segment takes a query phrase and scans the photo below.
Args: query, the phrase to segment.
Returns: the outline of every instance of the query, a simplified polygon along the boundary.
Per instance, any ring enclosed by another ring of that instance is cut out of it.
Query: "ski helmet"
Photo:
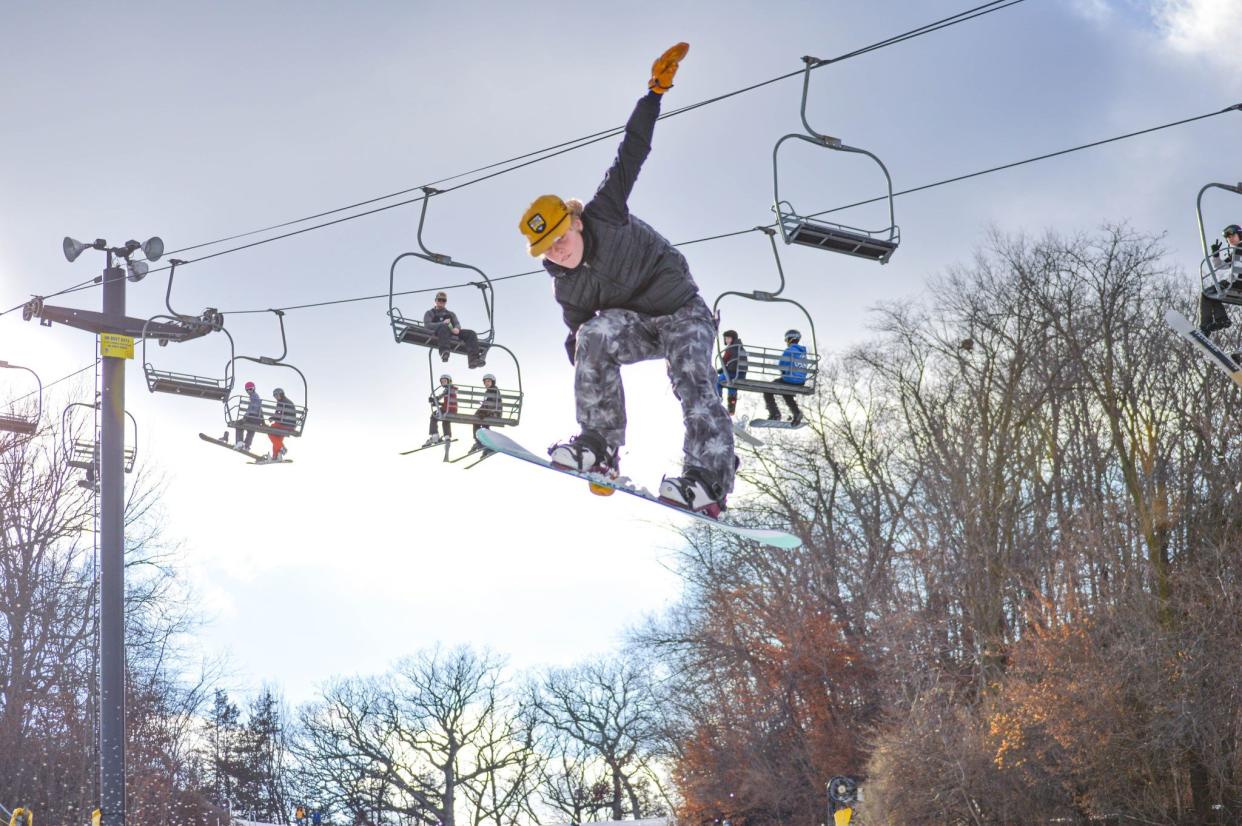
[[[785,332],[784,340],[787,342],[793,341],[794,342],[799,342],[801,338],[801,333],[796,329],[790,329]]]
[[[451,375],[446,373],[447,374],[440,374],[439,381],[443,382],[445,381],[452,382],[452,378]]]
[[[1222,236],[1237,235],[1242,235],[1242,228],[1237,224],[1230,224],[1223,229]]]
[[[276,397],[280,397],[285,395],[284,389],[278,387],[273,390],[273,395]]]
[[[494,384],[496,383],[496,377],[492,373],[487,373],[483,375],[482,380],[485,382],[489,380]]]
[[[256,386],[253,381],[247,381],[244,386],[246,390],[254,390]]]
[[[739,338],[737,332],[731,329],[723,332],[722,334],[722,338],[732,338],[734,342],[737,342]]]

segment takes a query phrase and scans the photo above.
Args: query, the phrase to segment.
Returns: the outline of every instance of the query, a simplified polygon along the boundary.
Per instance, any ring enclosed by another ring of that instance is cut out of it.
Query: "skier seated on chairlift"
[[[1237,267],[1242,265],[1242,228],[1237,224],[1230,224],[1224,228],[1222,233],[1227,249],[1222,250],[1221,240],[1215,240],[1211,246],[1210,260],[1214,272],[1225,270],[1231,273],[1216,283],[1219,289],[1224,290],[1239,282],[1235,279],[1242,278],[1242,272],[1237,272]],[[1206,334],[1230,327],[1231,323],[1223,303],[1219,300],[1208,296],[1206,292],[1200,296],[1200,330]]]
[[[500,417],[503,413],[503,403],[501,393],[496,384],[495,375],[488,373],[483,376],[484,393],[479,406],[474,415],[481,420],[488,417]],[[480,450],[489,453],[478,440],[478,430],[489,427],[481,422],[472,425],[474,437],[474,443],[470,451],[472,453]]]
[[[297,422],[297,417],[295,405],[287,396],[282,388],[274,388],[273,393],[276,403],[274,414],[270,420],[270,427],[279,430],[293,430]],[[271,461],[278,461],[283,459],[287,452],[284,443],[284,434],[268,433],[272,446]]]
[[[253,381],[247,381],[244,386],[248,397],[241,424],[263,425],[262,405],[262,400]],[[234,449],[239,451],[250,452],[256,430],[238,426],[235,430],[235,440]]]
[[[424,326],[434,333],[442,361],[447,362],[450,358],[451,337],[456,336],[465,346],[470,370],[484,366],[485,358],[480,354],[477,335],[473,330],[462,328],[456,314],[446,308],[447,294],[441,290],[436,295],[433,307],[424,313]]]
[[[773,381],[773,385],[782,384],[804,386],[807,378],[807,348],[800,344],[801,332],[795,329],[789,329],[785,335],[786,347],[778,364],[781,370],[781,376]],[[802,422],[802,413],[792,393],[764,392],[763,396],[770,421],[781,421],[781,415],[776,402],[776,395],[782,396],[791,414],[791,425],[797,428]]]
[[[689,46],[680,42],[655,60],[647,94],[638,101],[629,119],[616,157],[594,196],[586,204],[552,194],[539,196],[524,212],[519,225],[533,257],[543,257],[543,266],[554,279],[554,294],[570,332],[564,345],[575,370],[576,417],[582,432],[548,450],[553,464],[572,470],[618,475],[618,448],[625,443],[626,416],[620,366],[651,359],[664,358],[674,393],[681,403],[685,428],[682,472],[661,481],[660,497],[671,504],[718,517],[733,487],[735,464],[732,424],[716,396],[715,370],[712,363],[716,325],[681,252],[653,228],[630,213],[627,202],[651,143],[662,100]]]
[[[444,419],[446,415],[458,413],[458,392],[450,374],[442,374],[439,378],[439,385],[428,398],[428,402],[434,407],[430,419],[429,437],[422,447],[428,447],[443,442],[451,440],[451,421]],[[439,434],[438,425],[442,425],[443,437]]]
[[[725,383],[746,378],[749,361],[749,356],[740,338],[735,330],[726,330],[721,337],[725,345],[721,355],[721,368],[718,372],[717,388],[722,401],[725,396]],[[728,387],[727,392],[727,411],[730,416],[735,415],[738,392],[737,387]]]

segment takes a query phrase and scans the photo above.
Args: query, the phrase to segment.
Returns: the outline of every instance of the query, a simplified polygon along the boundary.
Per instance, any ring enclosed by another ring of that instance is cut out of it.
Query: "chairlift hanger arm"
[[[1211,254],[1205,224],[1203,217],[1202,202],[1205,193],[1210,189],[1220,189],[1237,194],[1242,194],[1242,182],[1235,185],[1216,182],[1203,185],[1198,194],[1196,201],[1196,207],[1204,260],[1208,259]],[[1242,103],[1237,105],[1242,108]]]
[[[38,300],[33,300],[26,305],[29,311],[22,314],[27,320],[37,316],[44,327],[57,323],[95,333],[112,333],[125,335],[134,338],[154,338],[177,342],[188,341],[205,335],[211,331],[210,325],[192,325],[160,323],[148,325],[148,320],[125,316],[119,317],[99,312],[44,304]]]

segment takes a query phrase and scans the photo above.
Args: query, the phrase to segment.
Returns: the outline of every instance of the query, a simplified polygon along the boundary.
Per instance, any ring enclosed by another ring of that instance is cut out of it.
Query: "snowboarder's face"
[[[1242,243],[1242,237],[1237,233],[1230,233],[1225,235],[1225,239],[1230,246],[1238,246],[1241,241]]]
[[[726,346],[731,346],[734,342],[734,338],[731,336],[725,336],[723,340]]]
[[[573,269],[581,263],[584,249],[582,233],[582,223],[580,219],[574,218],[569,229],[553,243],[545,253],[545,257],[552,262],[568,269]]]

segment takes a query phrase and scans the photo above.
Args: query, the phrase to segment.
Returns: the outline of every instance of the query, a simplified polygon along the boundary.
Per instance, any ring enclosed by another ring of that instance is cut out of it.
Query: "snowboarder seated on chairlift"
[[[1218,287],[1223,290],[1238,282],[1234,279],[1242,277],[1242,273],[1236,273],[1236,265],[1242,265],[1242,252],[1239,248],[1242,244],[1242,228],[1237,224],[1230,224],[1224,228],[1222,235],[1229,249],[1223,251],[1221,241],[1217,240],[1212,243],[1210,258],[1214,272],[1224,270],[1229,271],[1230,275],[1218,282]],[[1206,334],[1230,327],[1231,322],[1222,301],[1207,296],[1206,292],[1200,296],[1200,330]]]
[[[503,403],[501,393],[496,384],[495,375],[488,373],[482,377],[484,388],[483,397],[474,415],[481,420],[488,417],[500,417],[503,413]],[[479,430],[488,426],[480,422],[472,425],[474,437],[474,443],[470,452],[485,450],[478,440],[478,434]]]
[[[263,421],[262,408],[262,400],[256,389],[254,381],[247,381],[244,386],[248,397],[245,411],[242,417],[242,424],[247,423],[261,425]],[[250,452],[256,430],[239,426],[234,428],[235,432],[235,440],[234,449],[239,451]]]
[[[422,447],[427,447],[451,439],[451,422],[443,417],[449,414],[456,414],[458,410],[458,392],[450,374],[442,374],[439,378],[439,385],[428,398],[428,402],[434,406],[430,419],[429,437]],[[443,437],[439,435],[437,424],[442,425]]]
[[[723,400],[725,393],[724,383],[746,378],[749,356],[735,330],[727,330],[721,335],[725,346],[721,354],[721,368],[718,372],[717,386],[718,392]],[[728,387],[727,392],[727,411],[730,416],[735,415],[738,392],[737,387]]]
[[[274,388],[273,393],[276,403],[274,414],[269,422],[271,427],[280,430],[291,430],[296,426],[297,420],[296,409],[293,403],[281,388]],[[269,433],[268,437],[272,445],[272,453],[271,460],[278,460],[283,459],[287,451],[284,445],[285,435]]]
[[[485,366],[485,360],[479,351],[477,335],[473,330],[462,328],[455,314],[446,308],[447,294],[441,291],[436,294],[434,306],[424,314],[424,326],[435,334],[439,351],[442,361],[447,362],[451,356],[450,348],[452,335],[458,337],[466,347],[469,369]]]
[[[783,374],[772,384],[804,385],[807,378],[807,348],[800,344],[801,332],[795,329],[789,329],[785,335],[786,347],[778,364]],[[776,392],[765,392],[763,396],[769,419],[773,421],[780,421],[781,417],[776,400],[776,395],[781,395],[792,415],[791,422],[795,428],[802,423],[802,414],[793,394],[784,394]]]
[[[532,256],[543,257],[543,266],[554,279],[554,294],[570,332],[564,345],[575,370],[576,417],[582,433],[549,449],[551,462],[567,469],[617,475],[619,447],[625,443],[626,416],[620,366],[663,357],[674,392],[681,403],[685,428],[682,474],[662,480],[660,498],[681,507],[718,517],[734,484],[735,462],[732,427],[716,395],[716,372],[712,363],[716,325],[682,254],[654,229],[630,213],[627,202],[651,143],[662,99],[689,47],[681,42],[664,53],[653,65],[648,94],[640,99],[629,118],[617,156],[589,203],[543,194],[524,213],[519,224]]]

